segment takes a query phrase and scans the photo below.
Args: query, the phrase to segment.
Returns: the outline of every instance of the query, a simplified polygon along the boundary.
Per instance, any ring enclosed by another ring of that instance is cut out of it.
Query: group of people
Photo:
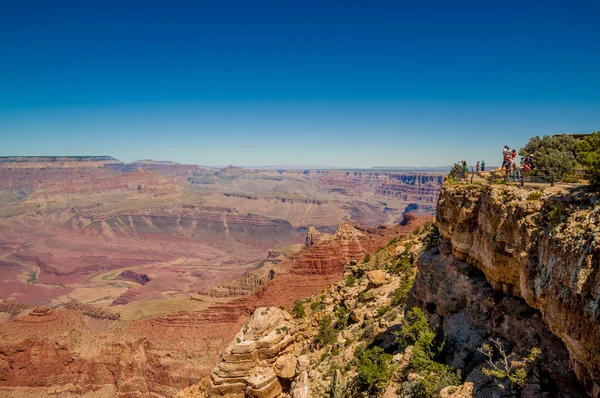
[[[518,160],[517,150],[513,149],[511,150],[508,146],[504,146],[503,153],[502,167],[506,173],[506,181],[508,182],[512,180],[513,182],[521,181],[523,176],[533,169],[533,159],[535,155],[531,154],[526,157]],[[464,159],[455,164],[455,175],[460,175],[463,179],[467,179],[469,175],[469,167],[473,173],[472,165],[468,165]],[[484,159],[476,162],[476,172],[479,173],[480,171],[484,172],[486,168],[486,163]]]
[[[511,150],[508,146],[504,146],[503,153],[503,161],[502,166],[506,172],[506,178],[505,176],[507,182],[511,180],[515,182],[520,181],[524,174],[528,173],[532,169],[533,165],[533,161],[534,155],[532,154],[522,159],[518,163],[517,157],[517,153],[515,149]]]

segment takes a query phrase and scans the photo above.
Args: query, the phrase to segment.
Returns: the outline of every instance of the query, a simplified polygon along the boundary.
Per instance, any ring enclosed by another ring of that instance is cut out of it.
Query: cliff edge
[[[600,395],[600,233],[600,195],[581,189],[568,192],[560,189],[537,191],[507,186],[455,185],[445,184],[441,192],[437,210],[436,222],[442,238],[441,252],[450,251],[454,259],[463,261],[481,271],[487,281],[496,292],[501,291],[510,296],[523,299],[528,306],[539,311],[542,319],[551,332],[563,341],[570,355],[570,366],[591,396]],[[433,290],[417,280],[413,296],[424,305],[430,302]],[[422,258],[419,270],[423,278],[426,260]],[[445,311],[436,307],[436,312]],[[445,300],[447,305],[453,300]],[[454,302],[460,301],[456,296]]]

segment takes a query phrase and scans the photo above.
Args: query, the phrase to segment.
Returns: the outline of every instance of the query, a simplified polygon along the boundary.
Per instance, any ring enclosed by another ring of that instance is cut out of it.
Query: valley
[[[0,382],[0,390],[14,397],[36,395],[140,396],[146,394],[170,396],[205,377],[217,363],[219,354],[256,307],[264,305],[288,306],[340,280],[347,262],[359,259],[400,233],[408,233],[432,219],[443,176],[433,173],[416,174],[375,171],[312,170],[250,170],[231,166],[221,169],[164,162],[142,161],[127,165],[109,157],[54,160],[33,158],[0,159]]]

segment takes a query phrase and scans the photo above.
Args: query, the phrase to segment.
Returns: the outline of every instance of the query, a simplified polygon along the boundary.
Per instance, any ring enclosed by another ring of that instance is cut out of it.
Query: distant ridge
[[[83,155],[81,156],[0,156],[0,162],[19,162],[42,161],[60,161],[64,160],[73,161],[73,160],[80,161],[119,161],[111,156],[95,156]]]

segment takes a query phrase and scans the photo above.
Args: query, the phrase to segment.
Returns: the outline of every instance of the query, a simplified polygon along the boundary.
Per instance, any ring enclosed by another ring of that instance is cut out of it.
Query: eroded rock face
[[[480,270],[493,289],[525,300],[528,306],[539,311],[549,330],[563,341],[571,357],[571,367],[592,396],[600,396],[600,262],[600,195],[581,191],[570,193],[555,191],[537,197],[525,189],[501,186],[448,185],[441,191],[436,222],[447,247],[440,247],[458,260],[462,260]],[[427,296],[437,289],[425,289],[415,294],[425,303],[438,303],[436,311],[442,314],[451,314],[470,300],[464,289],[436,290],[442,297]],[[426,286],[428,281],[421,281],[420,286]],[[477,305],[487,307],[484,300]]]
[[[250,320],[236,336],[234,340],[221,355],[221,361],[212,372],[209,385],[205,393],[209,397],[222,396],[239,397],[273,398],[279,396],[284,390],[289,388],[291,379],[296,375],[297,358],[294,354],[294,344],[296,340],[296,331],[289,313],[273,307],[261,307],[256,310]]]

